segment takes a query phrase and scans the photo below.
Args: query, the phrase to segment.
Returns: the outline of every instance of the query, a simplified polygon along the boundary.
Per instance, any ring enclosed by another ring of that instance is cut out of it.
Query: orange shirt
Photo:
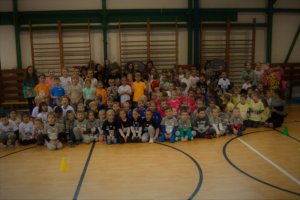
[[[107,97],[108,95],[106,90],[102,88],[103,89],[96,89],[96,95],[101,95],[102,99],[102,103],[106,103],[107,99]]]
[[[43,84],[40,83],[36,85],[34,89],[38,96],[47,97],[51,96],[50,95],[51,86],[48,84],[47,83],[43,83]]]
[[[139,82],[135,81],[134,83],[133,81],[132,87],[134,92],[133,97],[133,101],[136,102],[141,99],[142,95],[143,96],[146,89],[146,85],[145,83],[141,81]]]

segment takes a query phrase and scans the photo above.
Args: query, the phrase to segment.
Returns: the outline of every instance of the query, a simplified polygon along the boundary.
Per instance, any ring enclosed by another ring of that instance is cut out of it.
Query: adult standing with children
[[[34,68],[32,67],[34,66],[28,66],[26,69],[26,71],[24,79],[22,84],[22,88],[24,97],[28,102],[28,107],[30,111],[30,113],[32,112],[34,105],[34,99],[36,95],[35,90],[34,92],[34,88],[38,83],[38,77]]]

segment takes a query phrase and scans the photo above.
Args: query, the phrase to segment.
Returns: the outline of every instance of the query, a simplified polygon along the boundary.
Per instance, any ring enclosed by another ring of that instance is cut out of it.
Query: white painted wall
[[[16,55],[16,50],[15,37],[14,26],[8,25],[6,26],[0,26],[0,50],[1,68],[4,69],[11,69],[16,68],[17,64]]]

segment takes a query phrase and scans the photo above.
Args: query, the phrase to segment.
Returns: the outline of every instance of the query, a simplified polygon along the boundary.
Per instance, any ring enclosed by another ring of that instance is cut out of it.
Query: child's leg
[[[99,134],[94,134],[93,137],[93,141],[98,142],[99,140]]]
[[[70,142],[74,143],[76,141],[76,137],[73,130],[71,129],[70,128],[68,135],[69,139],[69,143]]]
[[[194,138],[194,136],[193,136],[191,128],[188,128],[187,133],[188,140],[193,140]]]
[[[7,145],[14,145],[17,137],[15,133],[11,132],[10,131],[7,135]]]
[[[57,144],[56,145],[57,150],[58,149],[62,149],[63,147],[63,145],[59,140]]]
[[[108,137],[106,139],[106,144],[112,144],[112,140]]]
[[[220,132],[218,128],[217,124],[213,124],[213,127],[215,131],[217,138],[220,134]]]
[[[52,150],[56,150],[56,145],[52,143],[50,142],[52,141],[47,142],[49,141],[45,140],[45,143],[48,149],[49,150],[54,151]]]
[[[160,137],[159,135],[159,140],[158,138],[159,142],[164,142],[165,140],[165,134],[163,132]]]
[[[84,134],[82,135],[83,143],[87,144],[91,143],[90,135],[88,134]]]
[[[180,141],[183,136],[183,131],[184,130],[180,129],[176,131],[175,134],[175,141]]]
[[[141,138],[142,142],[148,142],[150,138],[150,136],[149,132],[144,133],[142,135],[142,140]]]
[[[45,144],[44,139],[45,141],[45,135],[44,134],[41,134],[37,135],[37,140],[36,138],[37,142],[37,145],[44,145]]]
[[[0,144],[3,144],[0,146],[5,147],[6,146],[7,138],[7,134],[3,134],[5,133],[1,134],[0,135]]]

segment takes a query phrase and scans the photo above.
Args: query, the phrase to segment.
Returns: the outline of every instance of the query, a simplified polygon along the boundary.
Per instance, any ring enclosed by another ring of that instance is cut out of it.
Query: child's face
[[[166,101],[162,101],[161,103],[161,107],[164,108],[167,106],[167,102]]]
[[[151,102],[150,107],[152,112],[155,111],[156,111],[157,107],[155,103]]]
[[[41,83],[45,83],[46,78],[44,77],[46,76],[40,76],[39,79],[40,84]]]
[[[150,121],[152,117],[152,112],[147,111],[145,116],[147,121]]]
[[[138,107],[140,108],[144,108],[145,104],[143,101],[138,101]]]
[[[240,102],[241,104],[245,104],[246,102],[246,98],[244,97],[240,97]]]
[[[132,114],[133,118],[136,119],[139,117],[139,113],[135,111],[133,111]]]
[[[26,116],[23,116],[23,121],[24,123],[28,123],[30,120],[29,116],[28,115],[24,115]]]
[[[15,119],[17,118],[17,113],[14,111],[13,110],[10,114],[10,118],[14,120]]]
[[[113,112],[109,112],[107,115],[107,120],[111,122],[113,121],[114,117],[114,113]]]
[[[126,78],[122,78],[121,82],[124,87],[127,83],[127,79]]]
[[[79,105],[77,109],[79,111],[84,111],[85,110],[84,105]]]
[[[65,77],[69,76],[68,75],[68,71],[65,69],[62,70],[62,75]]]
[[[89,113],[88,116],[89,121],[93,121],[95,118],[94,113]]]
[[[87,75],[89,78],[93,78],[93,71],[89,70],[87,74]]]
[[[77,117],[78,121],[83,121],[84,119],[84,114],[82,113],[77,113]]]
[[[222,78],[226,78],[226,73],[224,72],[222,72],[221,76]]]
[[[58,119],[62,117],[63,114],[59,112],[55,113],[56,118],[58,118]]]
[[[252,97],[253,101],[257,102],[259,99],[257,94],[252,94]]]
[[[240,110],[239,109],[235,109],[233,110],[233,114],[235,117],[239,117],[240,115]]]
[[[49,111],[48,110],[48,106],[47,105],[43,105],[42,107],[42,111],[45,112]]]
[[[77,78],[72,78],[72,83],[73,85],[77,85],[79,81],[79,79]]]
[[[168,89],[170,90],[168,91],[173,91],[174,89],[174,84],[169,84]]]
[[[209,105],[210,108],[214,108],[216,106],[214,102],[210,102]]]
[[[171,117],[173,116],[173,112],[172,109],[168,109],[167,111],[166,109],[166,116],[170,118]]]
[[[109,81],[109,86],[111,86],[111,87],[115,85],[115,80],[111,79]]]
[[[87,81],[86,80],[85,85],[87,88],[91,87],[91,81]]]
[[[107,100],[107,106],[110,108],[114,107],[113,106],[113,101],[111,100]]]
[[[96,102],[95,104],[94,102],[90,104],[90,109],[94,111],[98,110],[97,109],[97,107]]]
[[[103,83],[102,82],[98,82],[97,87],[100,89],[104,88],[103,87]]]
[[[198,99],[196,103],[198,107],[204,107],[204,102],[202,100]]]
[[[172,99],[175,100],[177,99],[177,93],[173,92],[172,95]]]
[[[130,108],[130,104],[127,102],[126,101],[123,105],[123,107],[125,110],[129,110]]]
[[[55,86],[60,86],[60,80],[59,79],[55,79]]]
[[[106,116],[104,111],[100,111],[98,114],[99,119],[105,119]]]
[[[187,112],[182,112],[181,115],[181,119],[183,120],[187,120],[189,116]]]
[[[205,78],[202,74],[199,78],[199,79],[201,82],[205,82]]]
[[[48,124],[54,124],[56,119],[54,115],[48,115],[47,121],[48,119]]]
[[[113,110],[118,111],[120,108],[119,103],[113,103]]]
[[[132,74],[128,74],[127,77],[128,81],[132,81],[133,79],[133,78]]]
[[[67,119],[72,121],[72,119],[73,121],[75,117],[73,113],[71,112],[67,114]]]
[[[123,111],[119,113],[120,118],[122,119],[126,119],[126,112]]]
[[[43,127],[41,122],[39,121],[35,121],[34,124],[35,128],[38,129],[42,129],[42,127]]]
[[[9,117],[1,117],[1,119],[0,119],[2,124],[5,125],[7,125],[9,123],[8,118]]]
[[[206,114],[206,112],[204,111],[200,111],[198,114],[200,118],[205,118]]]
[[[54,71],[53,70],[49,70],[48,75],[50,76],[48,77],[53,77],[54,75]]]
[[[189,97],[194,97],[194,92],[193,91],[189,91]]]
[[[68,99],[67,98],[63,98],[61,103],[62,103],[63,106],[67,106],[68,104]]]
[[[135,76],[136,81],[140,81],[141,79],[141,74],[137,73]]]
[[[212,114],[214,117],[218,117],[219,115],[219,113],[218,109],[213,109]]]

